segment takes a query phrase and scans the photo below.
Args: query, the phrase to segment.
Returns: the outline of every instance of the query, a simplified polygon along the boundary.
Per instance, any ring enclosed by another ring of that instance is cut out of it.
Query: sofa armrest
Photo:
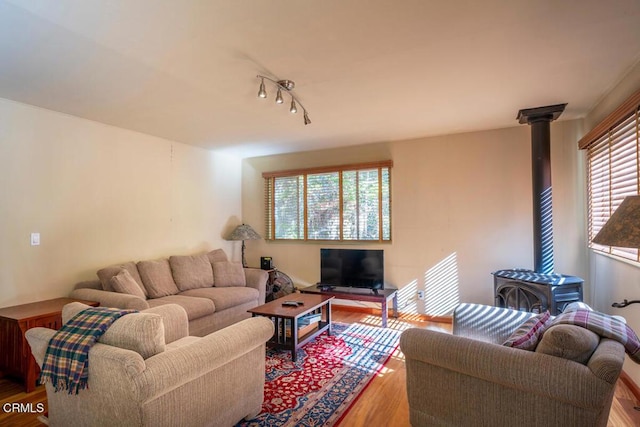
[[[246,281],[246,286],[259,290],[259,303],[264,305],[266,296],[266,288],[267,282],[269,278],[269,273],[264,270],[256,268],[244,268],[245,275]]]
[[[603,402],[612,395],[614,386],[605,380],[593,374],[591,369],[584,365],[558,357],[503,346],[429,330],[417,329],[409,329],[402,333],[400,341],[401,348],[406,357],[407,377],[407,389],[420,389],[421,400],[439,399],[440,388],[428,383],[432,380],[436,381],[446,378],[448,389],[461,387],[460,393],[475,395],[474,402],[468,402],[471,406],[476,404],[481,408],[487,396],[508,390],[519,395],[530,395],[536,402],[548,399],[583,408],[597,408],[603,406]],[[474,412],[473,408],[468,408],[470,412]]]
[[[107,291],[90,288],[76,288],[71,292],[70,297],[73,298],[99,302],[101,306],[128,309],[142,310],[150,308],[147,301],[143,299],[133,295]]]
[[[224,366],[253,350],[260,349],[260,359],[264,358],[265,343],[273,336],[274,328],[273,323],[267,317],[253,317],[239,322],[201,338],[191,343],[156,355],[146,360],[146,369],[137,380],[142,400],[150,400],[166,392],[170,389],[175,389],[208,373]]]
[[[40,327],[28,329],[25,333],[25,337],[31,348],[31,351],[38,366],[42,366],[50,338],[55,334],[56,330]]]

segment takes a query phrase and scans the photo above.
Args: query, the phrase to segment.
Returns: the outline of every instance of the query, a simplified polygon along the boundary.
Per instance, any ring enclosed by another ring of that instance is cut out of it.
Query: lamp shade
[[[630,248],[640,248],[640,195],[634,196],[627,196],[593,239],[592,242],[597,244],[611,246]]]
[[[234,241],[243,240],[258,240],[262,238],[251,226],[244,224],[241,225],[237,226],[235,230],[231,234],[228,240],[236,240]]]

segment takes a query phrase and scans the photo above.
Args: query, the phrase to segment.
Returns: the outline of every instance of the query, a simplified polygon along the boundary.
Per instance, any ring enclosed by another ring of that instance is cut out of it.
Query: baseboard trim
[[[623,369],[620,376],[620,379],[629,389],[636,399],[638,401],[640,401],[640,388]]]
[[[399,312],[398,314],[400,319],[429,322],[452,324],[452,316],[436,316],[414,313],[407,313]],[[332,303],[331,307],[334,310],[347,311],[367,314],[376,315],[381,315],[381,309],[370,307],[361,307],[349,305],[344,305]],[[392,315],[392,310],[388,311],[390,318]]]

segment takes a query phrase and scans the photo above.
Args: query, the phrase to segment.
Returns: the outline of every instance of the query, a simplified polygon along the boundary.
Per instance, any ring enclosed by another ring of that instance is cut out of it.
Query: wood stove
[[[517,269],[499,270],[493,273],[495,302],[496,306],[534,312],[550,311],[553,316],[563,311],[568,302],[582,301],[582,292],[583,280],[578,277],[554,273],[552,215],[552,199],[550,145],[550,122],[557,119],[564,110],[566,103],[549,106],[520,110],[517,118],[520,124],[531,124],[532,162],[533,217],[534,270]]]
[[[565,309],[566,305],[572,302],[583,301],[583,279],[578,277],[558,274],[544,274],[524,269],[509,269],[494,271],[495,306],[504,307],[537,313],[541,313],[549,310],[552,315],[560,314]]]

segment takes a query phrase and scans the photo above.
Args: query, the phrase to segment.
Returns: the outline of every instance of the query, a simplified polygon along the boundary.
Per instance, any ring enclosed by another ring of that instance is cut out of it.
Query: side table
[[[58,330],[62,325],[61,313],[64,305],[73,302],[80,302],[92,306],[98,306],[99,302],[81,300],[70,298],[58,298],[49,300],[9,307],[0,308],[0,346],[2,350],[0,354],[0,374],[22,379],[27,393],[34,390],[37,376],[39,369],[31,353],[31,349],[24,335],[27,330],[36,327],[44,327]]]

